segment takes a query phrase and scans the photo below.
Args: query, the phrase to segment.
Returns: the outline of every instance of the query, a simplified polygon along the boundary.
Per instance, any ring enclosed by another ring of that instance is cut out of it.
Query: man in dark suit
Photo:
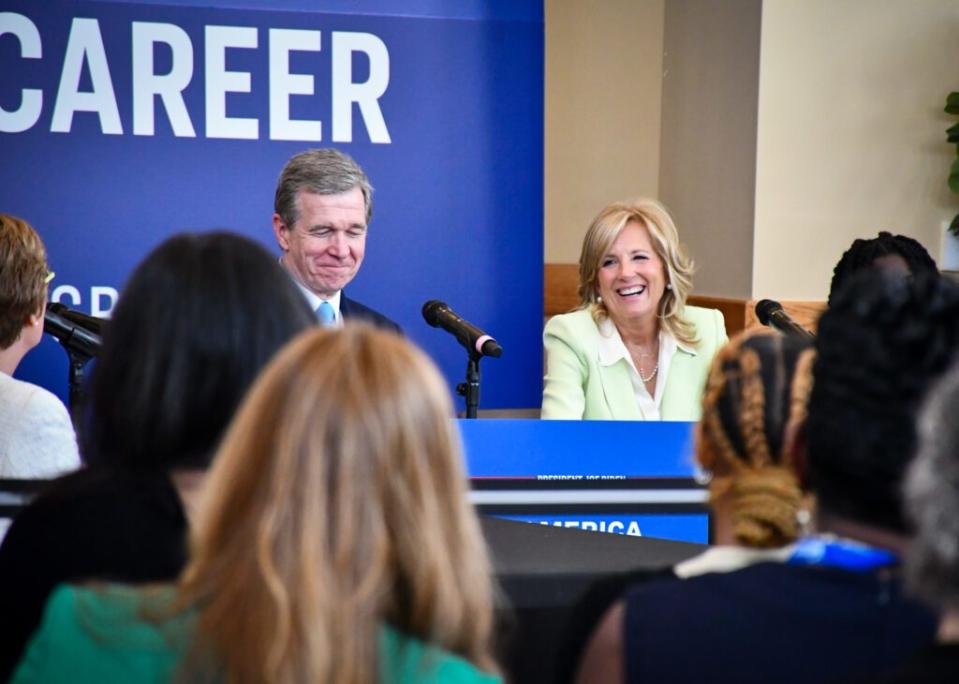
[[[292,157],[283,168],[276,189],[272,222],[275,237],[283,253],[280,261],[303,292],[322,324],[333,327],[342,325],[344,320],[363,320],[399,333],[399,326],[387,317],[345,295],[343,290],[356,275],[364,259],[367,230],[372,212],[372,188],[365,173],[352,158],[334,148],[307,150]]]

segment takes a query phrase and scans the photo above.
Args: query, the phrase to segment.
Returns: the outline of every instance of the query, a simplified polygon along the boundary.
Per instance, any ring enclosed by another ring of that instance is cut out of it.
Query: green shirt
[[[92,589],[61,585],[51,595],[40,627],[33,637],[12,679],[12,684],[48,683],[101,684],[116,682],[139,684],[171,682],[191,642],[195,616],[189,613],[157,622],[143,619],[153,605],[159,610],[173,596],[170,588],[150,591],[117,585]],[[434,682],[476,684],[501,682],[498,677],[481,672],[466,660],[407,636],[385,626],[380,633],[380,659],[381,681],[390,684],[424,684]]]

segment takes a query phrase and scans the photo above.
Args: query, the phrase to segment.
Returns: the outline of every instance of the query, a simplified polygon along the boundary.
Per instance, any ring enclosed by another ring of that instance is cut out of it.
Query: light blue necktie
[[[336,319],[335,312],[331,304],[327,301],[322,301],[317,310],[318,318],[322,327],[326,328],[330,328],[334,327]]]

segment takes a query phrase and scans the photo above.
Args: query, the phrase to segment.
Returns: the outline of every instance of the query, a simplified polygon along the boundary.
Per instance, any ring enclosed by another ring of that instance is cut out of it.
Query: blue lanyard
[[[861,572],[868,571],[881,567],[896,565],[899,558],[890,551],[847,540],[816,537],[806,537],[799,541],[787,562],[792,565],[803,565],[832,567]]]

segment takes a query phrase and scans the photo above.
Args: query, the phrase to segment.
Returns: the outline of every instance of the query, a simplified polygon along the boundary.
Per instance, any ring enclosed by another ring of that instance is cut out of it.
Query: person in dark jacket
[[[292,157],[283,168],[276,187],[272,221],[274,235],[282,253],[280,262],[297,284],[322,325],[339,328],[347,320],[364,321],[393,332],[400,332],[399,326],[384,315],[346,296],[344,289],[356,276],[364,259],[368,226],[372,216],[372,187],[366,174],[351,157],[333,148],[307,150]]]

